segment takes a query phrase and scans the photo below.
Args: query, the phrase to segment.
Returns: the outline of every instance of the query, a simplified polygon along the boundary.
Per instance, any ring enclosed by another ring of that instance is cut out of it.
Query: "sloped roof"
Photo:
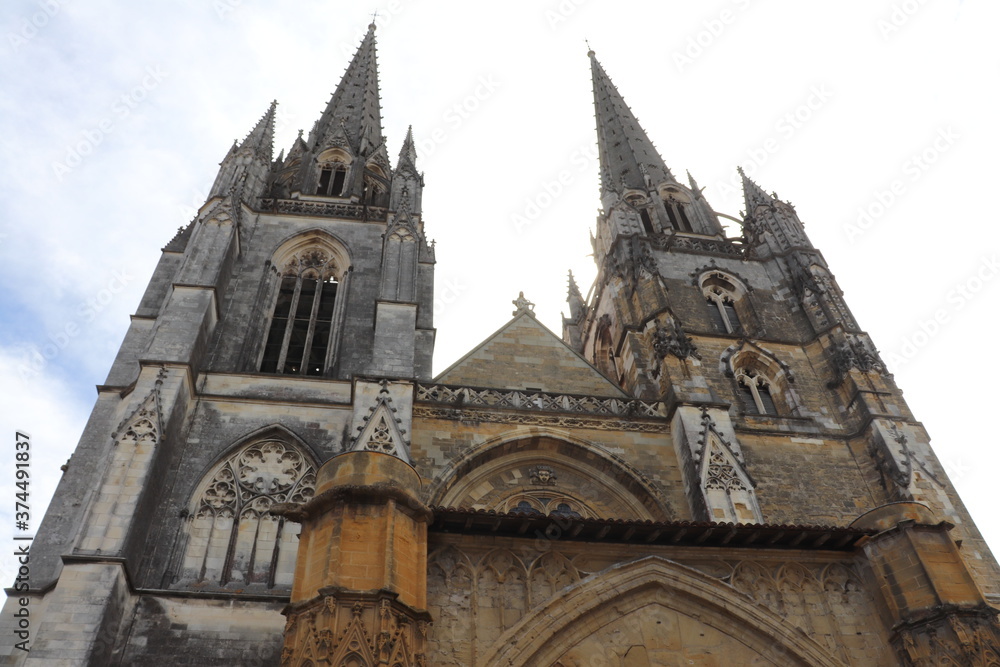
[[[529,312],[521,312],[437,377],[434,383],[516,390],[535,389],[548,392],[613,397],[628,397],[626,393],[614,384],[561,339],[543,325]]]

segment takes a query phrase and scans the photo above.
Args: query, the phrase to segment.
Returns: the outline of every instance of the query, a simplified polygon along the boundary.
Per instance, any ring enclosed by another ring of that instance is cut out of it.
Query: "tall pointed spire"
[[[672,174],[633,114],[591,50],[588,54],[591,61],[602,183],[602,190],[620,192],[626,188],[648,191],[650,187],[667,181],[676,182]]]
[[[356,155],[367,156],[383,143],[376,53],[375,24],[372,23],[320,118],[309,137],[309,145],[313,150],[320,144],[325,144],[335,137],[342,128],[347,143]]]
[[[256,156],[268,161],[272,160],[274,129],[277,101],[273,100],[267,112],[266,112],[239,146],[239,150],[250,149]]]
[[[258,121],[241,143],[234,143],[220,165],[220,169],[209,197],[226,196],[242,179],[246,179],[243,195],[248,197],[259,196],[272,161],[274,128],[277,102],[273,100],[267,111]],[[239,157],[250,155],[252,160],[246,161]]]
[[[768,204],[772,202],[773,198],[751,179],[746,174],[741,167],[737,167],[742,180],[746,213],[751,216],[755,208],[761,204]]]

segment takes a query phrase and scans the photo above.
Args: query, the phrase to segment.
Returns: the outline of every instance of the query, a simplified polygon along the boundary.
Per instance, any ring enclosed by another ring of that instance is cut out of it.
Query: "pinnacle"
[[[406,162],[415,169],[417,156],[415,145],[412,132],[412,124],[408,128],[404,141],[399,154],[397,170]]]
[[[274,122],[276,111],[277,101],[273,100],[267,111],[261,118],[239,146],[241,148],[249,148],[260,157],[270,161],[273,150],[273,142]]]
[[[568,294],[567,301],[576,298],[582,300],[582,296],[571,269],[568,273]]]
[[[743,182],[744,198],[747,212],[749,215],[758,204],[771,201],[772,197],[770,196],[745,173],[741,166],[737,166],[737,170],[741,177]]]

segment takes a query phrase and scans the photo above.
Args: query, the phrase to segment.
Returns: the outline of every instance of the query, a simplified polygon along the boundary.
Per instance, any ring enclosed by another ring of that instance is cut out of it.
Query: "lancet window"
[[[279,274],[279,284],[260,363],[260,372],[318,376],[323,375],[330,364],[336,332],[335,321],[341,271],[331,254],[322,248],[313,247],[293,255],[286,261]]]

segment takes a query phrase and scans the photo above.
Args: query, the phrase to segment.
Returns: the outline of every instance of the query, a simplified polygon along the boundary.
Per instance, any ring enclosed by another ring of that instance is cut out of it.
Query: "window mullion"
[[[758,410],[758,414],[766,414],[757,386],[756,378],[750,378],[749,386]]]
[[[325,361],[325,368],[330,368],[337,357],[339,350],[341,336],[343,313],[344,313],[347,294],[350,283],[351,271],[346,271],[339,280],[336,294],[333,314],[331,323],[330,342],[327,347],[327,351]]]
[[[310,311],[310,320],[304,345],[303,362],[300,369],[300,374],[307,374],[307,370],[309,365],[311,347],[318,317],[318,311],[323,287],[325,283],[322,279],[318,279],[316,288],[314,292],[312,305]]]
[[[722,298],[713,295],[713,300],[719,312],[726,329],[727,333],[732,334],[734,331],[733,327],[729,320]]]
[[[301,290],[302,279],[301,275],[296,277],[296,283],[291,303],[290,308],[278,361],[277,372],[283,373],[292,331],[294,327],[295,315],[297,310],[298,302]]]

